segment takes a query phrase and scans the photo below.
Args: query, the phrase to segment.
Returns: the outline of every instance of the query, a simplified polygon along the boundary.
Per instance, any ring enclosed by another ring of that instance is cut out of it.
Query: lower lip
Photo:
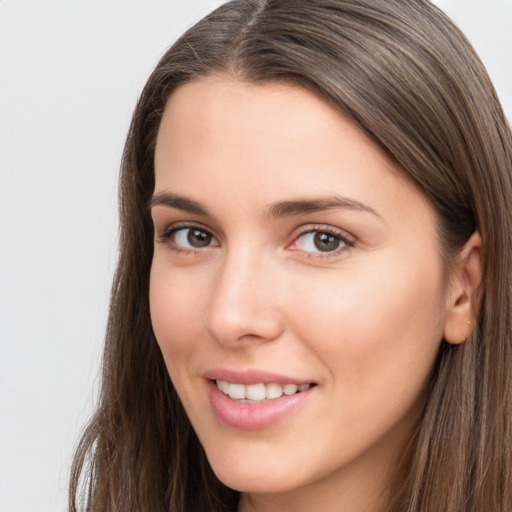
[[[275,399],[266,400],[256,403],[247,403],[234,400],[221,391],[220,391],[215,382],[208,380],[207,382],[211,407],[219,420],[226,425],[239,429],[248,430],[258,430],[270,427],[279,422],[292,413],[306,401],[315,387],[312,387],[307,390],[291,395],[284,395]]]

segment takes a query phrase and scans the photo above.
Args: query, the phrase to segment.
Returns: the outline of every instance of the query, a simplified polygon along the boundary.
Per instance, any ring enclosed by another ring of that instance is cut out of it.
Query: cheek
[[[444,321],[442,273],[439,267],[420,265],[405,272],[396,258],[390,258],[392,265],[384,260],[374,265],[375,270],[362,274],[348,270],[341,279],[331,279],[315,283],[304,283],[289,297],[293,302],[290,308],[297,318],[296,335],[310,343],[324,364],[330,368],[333,374],[340,373],[354,386],[359,386],[384,374],[391,383],[407,372],[406,367],[414,368],[423,375],[428,373],[442,337]],[[315,322],[304,321],[315,317]],[[308,297],[304,301],[299,297]]]
[[[202,301],[206,295],[199,292],[204,291],[202,287],[190,285],[191,279],[184,280],[157,262],[152,266],[150,282],[150,312],[154,332],[169,369],[170,362],[178,360],[193,349],[203,328],[203,310]]]

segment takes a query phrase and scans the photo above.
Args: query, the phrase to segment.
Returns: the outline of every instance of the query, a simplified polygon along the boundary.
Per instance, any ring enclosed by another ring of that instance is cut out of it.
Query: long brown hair
[[[153,233],[147,206],[154,189],[153,160],[156,136],[166,101],[178,86],[213,73],[227,73],[239,79],[254,82],[283,81],[304,87],[327,99],[346,114],[405,170],[431,201],[437,212],[441,244],[446,260],[450,261],[476,228],[483,238],[485,267],[478,324],[469,340],[456,346],[443,342],[432,378],[426,407],[395,484],[394,498],[387,509],[394,512],[512,512],[512,255],[512,136],[487,72],[466,39],[445,15],[425,0],[236,0],[222,6],[190,29],[168,50],[149,79],[136,108],[124,152],[120,182],[121,233],[119,262],[113,286],[98,408],[78,446],[73,465],[70,490],[70,508],[97,512],[132,511],[236,511],[239,494],[220,483],[212,472],[171,383],[151,327],[148,298]]]

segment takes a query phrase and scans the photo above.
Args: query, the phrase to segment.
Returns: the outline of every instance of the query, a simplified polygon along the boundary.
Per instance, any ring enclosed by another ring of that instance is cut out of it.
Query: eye
[[[164,235],[160,237],[160,241],[169,244],[171,248],[177,251],[196,250],[219,245],[219,244],[215,237],[207,230],[199,226],[187,226],[185,227],[177,227],[169,229]]]
[[[333,230],[327,229],[313,229],[298,236],[293,244],[295,249],[308,253],[318,253],[323,254],[336,253],[354,245],[346,236]]]
[[[213,236],[205,230],[197,228],[182,228],[174,231],[174,240],[176,244],[184,248],[203,248],[212,245]]]

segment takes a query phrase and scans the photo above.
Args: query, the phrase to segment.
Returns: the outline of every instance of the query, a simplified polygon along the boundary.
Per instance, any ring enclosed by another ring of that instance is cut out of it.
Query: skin
[[[419,418],[425,398],[425,390],[442,337],[459,344],[469,335],[470,303],[468,289],[478,281],[478,236],[465,249],[447,281],[436,230],[436,217],[427,199],[413,186],[398,167],[345,116],[309,91],[283,84],[254,85],[223,76],[204,78],[179,88],[168,101],[158,136],[155,157],[156,185],[152,212],[155,228],[155,247],[150,286],[152,324],[171,378],[218,478],[229,486],[242,492],[240,511],[381,511],[388,479]],[[271,427],[250,431],[227,426],[216,417],[210,405],[203,375],[209,369],[222,367],[240,370],[257,369],[295,377],[317,385],[302,406]],[[321,199],[335,196],[350,200],[348,204],[307,213],[292,210],[278,217],[271,206],[283,201]],[[322,253],[306,233],[328,231],[339,248]],[[202,210],[190,211],[190,203],[159,204],[163,194],[181,195],[199,204]],[[208,243],[200,247],[189,246],[189,225],[198,226]]]

